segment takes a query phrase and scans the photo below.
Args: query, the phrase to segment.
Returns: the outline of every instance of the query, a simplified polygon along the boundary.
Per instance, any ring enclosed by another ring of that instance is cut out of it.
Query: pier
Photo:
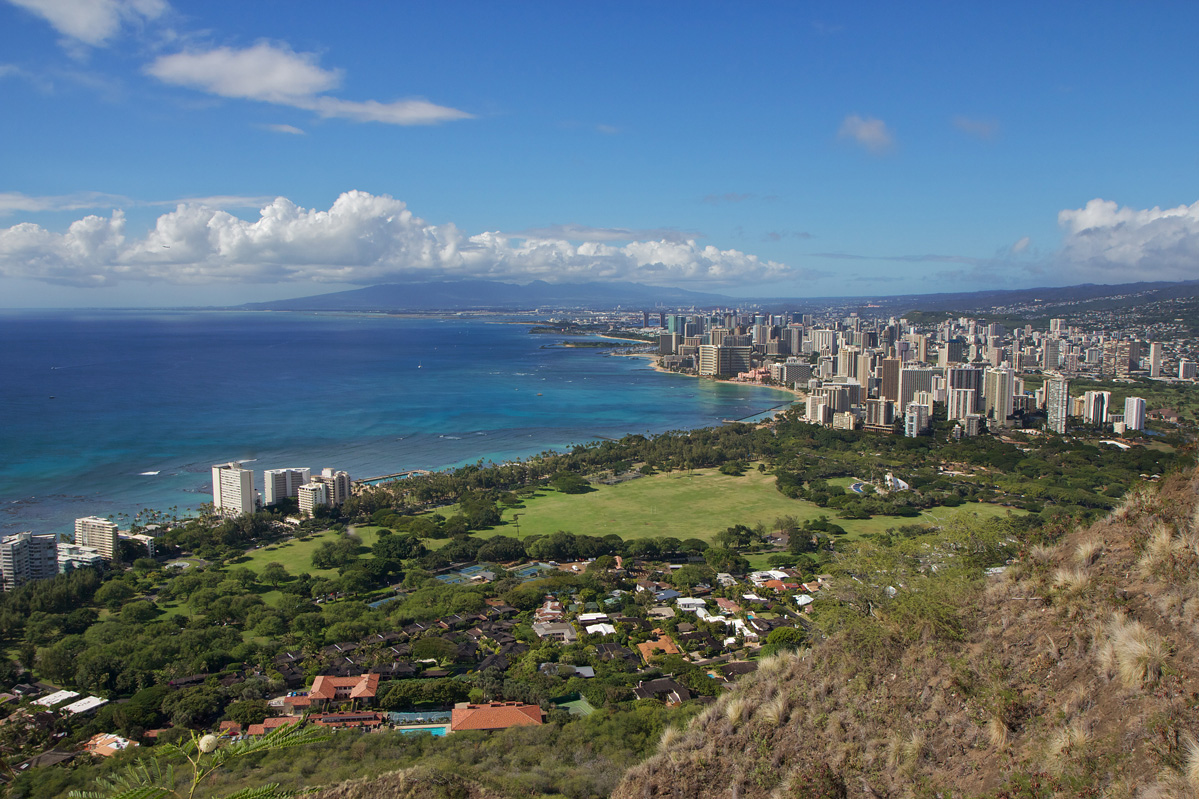
[[[749,415],[736,419],[722,418],[721,423],[735,423],[740,422],[770,413],[779,409],[792,405],[794,401],[789,401]]]
[[[428,470],[422,469],[413,469],[380,476],[356,480],[352,481],[354,486],[364,486],[373,485],[380,482],[397,479],[405,479],[414,476],[426,475],[432,473]]]

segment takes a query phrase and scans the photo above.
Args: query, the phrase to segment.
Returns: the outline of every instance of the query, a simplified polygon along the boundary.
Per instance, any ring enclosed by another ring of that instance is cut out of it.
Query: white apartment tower
[[[22,532],[2,537],[0,541],[0,573],[5,591],[12,590],[33,580],[54,578],[58,573],[58,561],[57,536],[53,534],[34,534],[30,532]]]
[[[314,509],[320,505],[329,505],[329,489],[323,482],[314,481],[298,487],[298,499],[300,514],[306,517],[314,516]]]
[[[310,481],[311,469],[306,468],[297,468],[273,469],[264,472],[263,491],[263,497],[264,505],[273,505],[285,498],[298,496],[299,487]]]
[[[247,513],[253,513],[256,509],[253,471],[244,469],[236,462],[212,466],[212,485],[214,510],[225,516],[235,516]]]
[[[1046,405],[1048,417],[1047,424],[1049,431],[1064,435],[1067,430],[1067,421],[1070,405],[1069,382],[1060,378],[1049,379],[1047,386],[1047,392]]]
[[[1125,399],[1124,414],[1125,430],[1143,430],[1145,420],[1146,402],[1143,398],[1137,397],[1129,397]]]
[[[986,417],[1002,426],[1006,426],[1008,418],[1012,415],[1014,407],[1015,379],[1015,372],[1009,368],[986,369],[984,376],[984,409]]]
[[[1149,350],[1149,369],[1151,378],[1161,378],[1162,346],[1162,342],[1151,342]]]
[[[1111,391],[1087,391],[1084,395],[1083,417],[1089,423],[1095,425],[1102,425],[1107,423],[1109,414],[1111,410]]]
[[[116,524],[108,520],[93,516],[75,519],[75,545],[96,549],[103,559],[110,561],[115,559],[118,539],[118,528]]]
[[[975,413],[975,400],[976,394],[973,389],[963,388],[948,388],[947,407],[949,420],[961,420]]]

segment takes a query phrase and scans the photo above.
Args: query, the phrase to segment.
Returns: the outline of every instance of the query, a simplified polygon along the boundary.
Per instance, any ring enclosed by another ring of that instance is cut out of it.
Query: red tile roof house
[[[514,702],[506,703],[477,704],[460,703],[452,710],[450,732],[472,730],[496,730],[519,726],[532,726],[544,724],[545,713],[539,706]]]
[[[374,712],[341,712],[317,715],[312,716],[315,724],[323,727],[340,728],[349,727],[354,728],[367,727],[365,728],[379,727],[384,723],[382,714]]]
[[[263,735],[276,728],[298,722],[295,717],[274,717],[265,719],[262,724],[251,724],[246,728],[245,735],[250,736],[256,736]]]
[[[380,674],[363,674],[355,677],[335,677],[322,675],[315,678],[312,688],[308,691],[307,698],[312,706],[320,707],[350,702],[355,704],[370,705],[375,701]]]

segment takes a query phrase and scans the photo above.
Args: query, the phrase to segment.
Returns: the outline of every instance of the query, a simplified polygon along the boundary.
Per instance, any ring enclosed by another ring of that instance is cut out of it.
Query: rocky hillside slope
[[[775,657],[683,729],[667,729],[656,756],[629,771],[613,799],[884,797],[1190,797],[1199,794],[1199,482],[1199,474],[1174,477],[1134,494],[1104,522],[1059,535],[1050,545],[1028,546],[1003,574],[974,580],[932,577],[866,603],[850,599],[845,607],[862,612],[831,628],[827,639],[803,652]]]

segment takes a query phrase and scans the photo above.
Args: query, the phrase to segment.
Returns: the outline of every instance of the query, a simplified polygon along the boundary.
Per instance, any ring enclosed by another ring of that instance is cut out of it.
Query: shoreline
[[[665,374],[674,374],[699,380],[709,380],[713,382],[738,386],[758,387],[791,394],[798,400],[807,400],[808,394],[797,389],[761,383],[741,381],[733,379],[723,379],[667,369],[661,366],[659,362],[660,355],[649,353],[611,353],[618,357],[636,357],[650,360],[650,366],[654,371]]]

